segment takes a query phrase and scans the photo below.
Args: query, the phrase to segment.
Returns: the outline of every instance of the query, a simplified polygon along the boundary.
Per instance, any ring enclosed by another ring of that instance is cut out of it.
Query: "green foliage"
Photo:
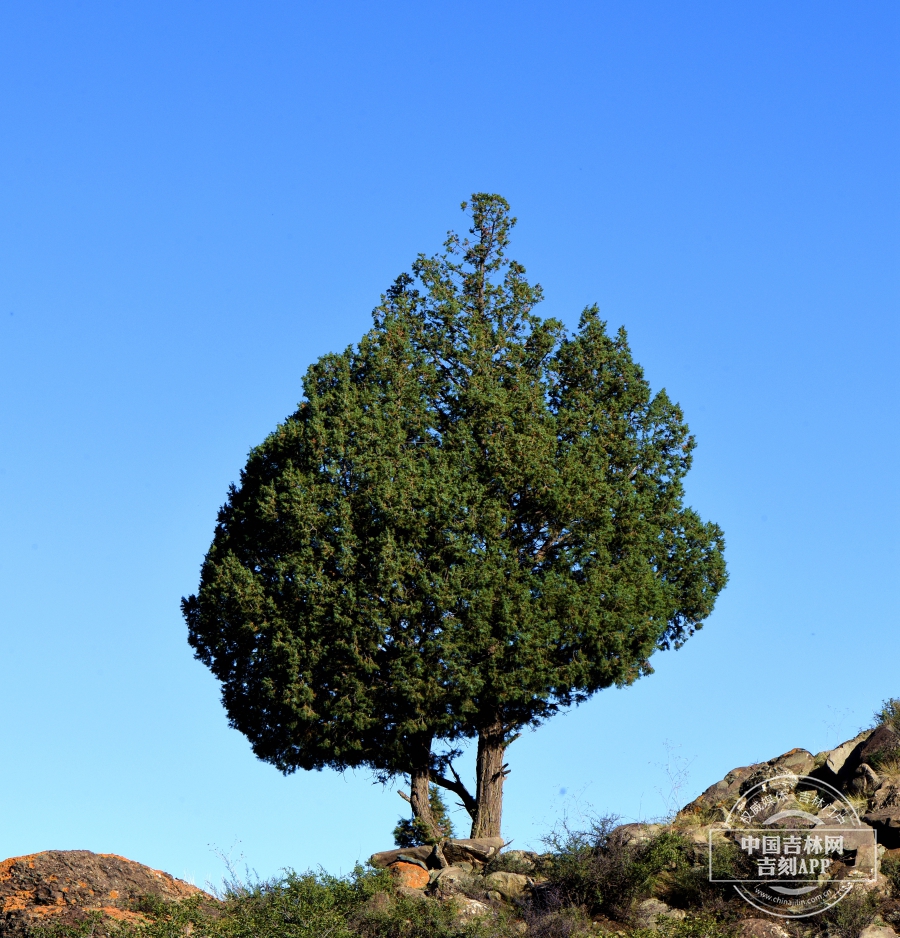
[[[374,313],[374,325],[355,347],[322,358],[307,370],[300,407],[253,451],[221,511],[196,595],[182,601],[192,647],[222,683],[222,698],[232,725],[248,737],[256,755],[284,770],[367,765],[385,775],[434,766],[432,747],[501,726],[505,739],[606,687],[626,685],[649,672],[653,650],[680,646],[709,614],[726,580],[723,533],[682,503],[694,443],[679,407],[663,391],[653,394],[621,331],[610,336],[596,306],[585,309],[574,334],[532,312],[543,293],[525,279],[525,268],[504,256],[514,219],[500,196],[477,193],[471,200],[472,241],[451,234],[441,255],[420,258],[389,289]]]
[[[892,897],[896,898],[900,898],[900,860],[896,857],[885,857],[880,863],[880,872],[885,876],[889,883]]]
[[[439,836],[435,838],[432,831],[419,818],[401,819],[393,831],[394,842],[396,846],[401,848],[434,843],[446,838],[455,836],[452,821],[448,814],[446,805],[439,789],[432,784],[429,789],[429,801],[433,820]]]
[[[900,699],[894,698],[889,698],[883,702],[880,708],[874,713],[874,726],[885,725],[889,727],[900,737]]]
[[[890,698],[882,702],[881,706],[874,714],[874,727],[885,726],[892,730],[900,738],[900,699]],[[888,745],[871,754],[867,758],[867,762],[874,771],[879,772],[886,768],[890,771],[896,767],[900,753],[900,747]]]
[[[448,903],[429,902],[396,894],[389,902],[376,904],[362,911],[355,920],[354,925],[360,938],[518,938],[519,934],[512,926],[512,921],[508,915],[501,913],[486,919],[460,920],[454,907]]]
[[[613,834],[616,817],[592,818],[588,830],[574,831],[564,826],[547,840],[552,852],[541,860],[541,872],[550,882],[544,891],[546,904],[556,908],[583,907],[593,914],[598,913],[620,921],[628,921],[635,902],[652,894],[658,881],[664,873],[669,881],[673,875],[690,869],[690,846],[681,835],[671,831],[664,831],[645,842],[636,844],[626,842],[621,836]]]
[[[83,921],[65,925],[56,923],[34,930],[29,938],[85,938],[104,933],[113,938],[328,938],[585,938],[589,935],[627,935],[631,938],[734,938],[741,918],[758,916],[738,899],[734,907],[714,907],[701,897],[690,904],[683,919],[662,918],[654,929],[632,927],[634,904],[654,894],[671,904],[673,884],[690,868],[690,845],[675,833],[666,830],[642,844],[625,844],[612,833],[612,818],[599,818],[585,831],[562,830],[548,840],[554,848],[541,861],[541,873],[551,877],[538,888],[536,901],[519,903],[515,908],[494,908],[488,915],[462,920],[453,904],[398,892],[388,872],[357,868],[347,877],[292,872],[270,882],[240,882],[232,876],[221,903],[195,897],[177,903],[145,898],[134,909],[144,914],[144,922],[112,922],[90,912]],[[877,917],[880,899],[877,893],[854,891],[826,912],[805,921],[804,934],[841,938],[854,938]],[[894,884],[899,863],[888,860],[883,869]],[[593,925],[591,918],[600,915],[602,924]]]
[[[581,908],[623,923],[631,921],[637,902],[652,896],[662,899],[671,906],[692,911],[694,918],[679,924],[677,934],[690,935],[691,922],[709,923],[714,920],[727,932],[727,923],[741,911],[733,889],[709,882],[706,864],[696,862],[693,845],[676,831],[666,828],[642,843],[629,842],[615,831],[614,817],[592,818],[587,830],[573,830],[564,826],[546,840],[551,852],[539,859],[540,873],[549,879],[540,892],[542,903],[552,909]],[[720,848],[716,853],[716,874],[731,873],[744,862],[739,851]],[[676,927],[670,922],[667,929]]]
[[[819,916],[815,917],[813,924],[830,938],[858,938],[862,930],[874,921],[878,911],[878,896],[870,892],[865,893],[853,889],[849,894]]]
[[[713,916],[701,914],[687,916],[682,920],[663,920],[653,929],[637,929],[631,932],[631,938],[733,938],[738,932],[736,924],[724,921]]]
[[[91,911],[80,921],[72,923],[64,923],[55,920],[31,931],[32,938],[91,938],[101,930],[103,922],[103,917],[101,913],[96,911]]]
[[[106,924],[113,938],[254,938],[447,938],[518,938],[511,917],[502,910],[484,920],[461,921],[452,905],[397,894],[385,872],[364,871],[358,867],[350,877],[339,878],[321,874],[287,874],[284,878],[265,883],[235,884],[219,908],[211,908],[210,903],[193,899],[180,902],[145,900],[138,906],[147,918],[145,923]],[[34,938],[88,938],[99,931],[102,918],[96,913],[85,922],[70,926],[52,926],[35,933]]]
[[[656,893],[669,904],[680,909],[692,909],[708,917],[712,916],[720,920],[733,917],[742,910],[741,901],[730,885],[711,881],[707,862],[699,863],[679,863],[665,881],[657,884]],[[752,874],[752,864],[748,856],[732,844],[718,845],[713,853],[712,879],[749,878]]]

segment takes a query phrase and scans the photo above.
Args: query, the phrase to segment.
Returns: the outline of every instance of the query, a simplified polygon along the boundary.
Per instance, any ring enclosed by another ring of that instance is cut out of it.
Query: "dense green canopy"
[[[183,602],[193,648],[219,679],[231,723],[248,737],[257,755],[284,770],[366,765],[384,774],[426,772],[441,767],[432,752],[434,741],[480,736],[487,760],[474,798],[439,774],[431,776],[462,794],[474,817],[482,800],[500,795],[502,751],[518,730],[609,686],[628,684],[649,671],[653,650],[681,645],[709,614],[726,578],[721,530],[683,505],[683,481],[694,444],[680,410],[663,391],[654,395],[631,356],[624,330],[611,337],[595,306],[584,310],[575,334],[532,313],[542,294],[504,254],[511,220],[505,199],[479,193],[471,202],[473,241],[449,237],[444,255],[418,258],[410,275],[399,277],[375,310],[373,329],[354,347],[315,362],[304,379],[304,402],[251,455],[221,514],[196,594]],[[494,820],[475,827],[478,833],[499,832],[499,799]]]

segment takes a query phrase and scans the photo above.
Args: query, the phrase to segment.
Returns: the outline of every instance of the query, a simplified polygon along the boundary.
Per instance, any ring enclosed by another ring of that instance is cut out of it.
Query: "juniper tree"
[[[625,685],[650,672],[653,651],[680,646],[707,618],[726,579],[722,531],[682,503],[694,443],[679,407],[662,390],[654,395],[630,351],[624,329],[610,336],[596,306],[585,309],[574,333],[533,313],[542,292],[505,253],[514,219],[500,196],[476,193],[471,200],[471,240],[450,234],[443,254],[419,259],[393,283],[374,312],[373,327],[356,346],[318,360],[307,373],[298,410],[253,450],[220,515],[197,595],[183,601],[190,643],[219,679],[230,722],[248,737],[256,755],[283,770],[368,766],[381,777],[408,775],[413,815],[435,833],[428,788],[433,783],[457,794],[472,818],[472,836],[499,835],[507,748],[520,732],[605,688]],[[457,740],[477,738],[475,792],[452,769]]]

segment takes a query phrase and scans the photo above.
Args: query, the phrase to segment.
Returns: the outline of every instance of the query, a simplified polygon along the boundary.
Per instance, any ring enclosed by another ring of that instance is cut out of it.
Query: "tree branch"
[[[548,536],[541,546],[533,553],[533,563],[541,563],[552,549],[565,543],[569,536],[565,531],[553,536]]]
[[[463,807],[474,821],[477,811],[477,801],[469,792],[461,780],[458,774],[448,761],[447,766],[454,777],[452,781],[436,773],[432,777],[432,781],[437,785],[457,795],[460,799]]]

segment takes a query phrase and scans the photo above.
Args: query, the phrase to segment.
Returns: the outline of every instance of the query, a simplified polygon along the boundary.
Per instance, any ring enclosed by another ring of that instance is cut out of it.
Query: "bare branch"
[[[431,780],[437,785],[457,795],[460,799],[461,805],[467,812],[474,821],[477,811],[477,801],[470,793],[449,761],[447,766],[454,777],[453,781],[450,780],[437,773],[433,775]]]

